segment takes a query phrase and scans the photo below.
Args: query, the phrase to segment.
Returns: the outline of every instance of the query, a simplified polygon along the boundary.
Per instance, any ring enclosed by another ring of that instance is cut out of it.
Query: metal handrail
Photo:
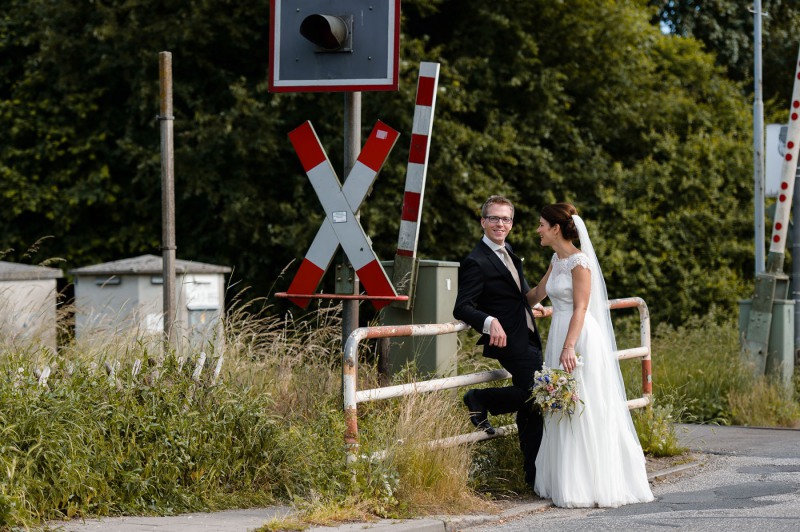
[[[502,369],[367,390],[357,391],[357,349],[360,342],[365,339],[414,336],[431,336],[456,333],[471,328],[461,320],[442,324],[400,325],[362,327],[353,331],[346,342],[343,357],[343,389],[345,428],[344,436],[348,463],[355,461],[358,453],[358,432],[357,403],[392,398],[410,394],[435,391],[510,378],[510,373]],[[609,300],[609,309],[638,308],[640,317],[640,335],[642,346],[615,352],[618,359],[642,358],[642,384],[643,396],[627,401],[629,410],[644,407],[652,402],[652,388],[650,322],[649,312],[645,301],[638,297]],[[475,432],[429,442],[430,446],[444,446],[490,439],[507,435],[517,429],[514,424],[498,428],[496,434],[490,435],[484,432]]]

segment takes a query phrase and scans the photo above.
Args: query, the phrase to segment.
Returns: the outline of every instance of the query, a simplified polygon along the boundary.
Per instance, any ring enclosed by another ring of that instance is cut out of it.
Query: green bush
[[[652,370],[654,403],[673,410],[673,418],[677,422],[780,426],[793,426],[800,421],[797,384],[793,394],[783,389],[779,382],[771,382],[765,377],[757,378],[742,356],[737,322],[710,314],[703,317],[692,318],[680,327],[658,326],[652,339]],[[640,365],[634,361],[623,361],[622,366],[629,397],[641,395]],[[627,348],[640,340],[630,332],[621,340]]]
[[[638,435],[640,443],[645,454],[656,457],[673,456],[685,453],[686,449],[680,445],[674,423],[680,419],[680,413],[672,402],[664,402],[632,411],[632,419]]]

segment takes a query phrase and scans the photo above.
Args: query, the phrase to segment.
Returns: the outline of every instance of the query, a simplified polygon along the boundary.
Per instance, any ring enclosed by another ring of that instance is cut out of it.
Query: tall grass
[[[752,370],[742,358],[738,327],[735,321],[711,314],[703,317],[695,317],[679,327],[662,325],[656,328],[652,341],[652,358],[653,392],[655,404],[674,406],[673,418],[677,421],[709,423],[772,426],[795,426],[800,420],[797,385],[794,391],[786,391],[780,384],[763,377],[755,377]],[[640,365],[633,361],[624,361],[622,365],[629,396],[641,395]],[[629,337],[622,341],[631,344],[633,338]]]
[[[205,366],[198,366],[199,352],[161,352],[160,343],[136,330],[72,340],[56,353],[32,343],[23,346],[17,337],[0,345],[0,525],[29,526],[47,519],[89,515],[168,513],[266,503],[319,489],[340,474],[340,455],[330,439],[343,433],[340,411],[334,399],[341,385],[335,371],[338,316],[326,309],[316,313],[311,321],[278,320],[265,308],[255,312],[244,306],[234,310],[225,325],[226,338],[208,343]],[[52,369],[45,383],[38,378],[44,368]],[[219,378],[212,374],[218,363],[222,363]],[[329,436],[320,443],[319,434]]]
[[[103,369],[77,363],[71,367],[71,374],[62,371],[51,375],[44,388],[28,369],[27,361],[7,355],[0,366],[5,377],[0,395],[0,425],[3,436],[0,472],[0,522],[27,525],[45,519],[83,515],[104,515],[128,513],[171,513],[226,505],[220,492],[235,492],[247,504],[270,502],[279,480],[267,463],[280,462],[277,417],[257,403],[248,390],[238,390],[225,386],[197,385],[191,377],[191,366],[180,367],[175,358],[168,358],[158,381],[149,384],[143,374],[134,376],[127,363],[123,363],[112,381]]]
[[[662,399],[658,403],[651,404],[644,408],[635,410],[631,413],[634,426],[644,453],[650,456],[657,457],[674,456],[683,454],[687,451],[681,444],[674,424],[682,419],[683,411],[676,401]]]
[[[333,515],[410,515],[414,512],[466,508],[480,504],[467,486],[472,453],[471,447],[432,449],[424,446],[429,437],[466,431],[467,420],[453,394],[432,394],[364,406],[360,421],[365,455],[385,450],[387,460],[359,460],[353,468],[345,467],[344,426],[341,405],[341,321],[336,307],[323,307],[300,319],[276,315],[264,301],[235,305],[224,322],[224,338],[212,338],[206,346],[204,364],[200,352],[163,351],[160,342],[138,330],[72,339],[55,353],[16,341],[0,345],[0,526],[31,526],[48,519],[127,514],[164,514],[289,501],[317,521]],[[380,381],[375,366],[362,363],[359,378],[364,388]],[[46,382],[38,378],[44,368],[52,369]],[[375,358],[366,346],[362,358]],[[223,369],[217,377],[212,370],[219,365]]]
[[[397,443],[391,446],[387,464],[397,470],[398,477],[397,494],[399,500],[428,513],[469,510],[480,506],[480,502],[468,488],[469,476],[472,457],[472,446],[467,445],[440,447],[432,447],[429,442],[443,439],[468,430],[465,416],[460,404],[454,401],[454,394],[447,392],[407,396],[400,403],[399,415],[394,431]]]
[[[516,435],[466,447],[430,448],[428,441],[472,430],[457,390],[360,404],[359,408],[360,458],[352,467],[346,467],[341,392],[341,323],[337,306],[322,307],[300,319],[278,314],[263,301],[235,304],[224,320],[224,338],[212,338],[204,348],[204,365],[198,351],[163,351],[159,342],[139,331],[68,340],[57,352],[0,338],[0,526],[33,526],[47,519],[125,514],[165,514],[287,501],[303,512],[306,521],[324,524],[331,520],[472,510],[488,503],[485,495],[506,496],[526,490]],[[655,407],[636,414],[637,429],[647,450],[654,455],[668,450],[669,434],[662,431],[675,420],[790,424],[798,419],[796,402],[755,381],[739,363],[736,327],[707,317],[678,328],[659,327],[652,341]],[[459,355],[459,374],[496,367],[496,362],[480,357],[470,333],[465,333]],[[360,354],[359,388],[376,387],[380,381],[371,346],[364,345]],[[623,363],[630,396],[639,395],[641,377],[638,363]],[[411,366],[397,379],[416,379]],[[514,423],[511,416],[491,420],[498,425]],[[42,378],[45,367],[52,369],[46,381]]]
[[[735,424],[754,426],[772,426],[796,428],[800,428],[800,407],[797,401],[792,399],[792,395],[781,387],[769,382],[764,379],[758,379],[753,385],[742,390],[735,390],[730,393],[728,400],[731,418]]]

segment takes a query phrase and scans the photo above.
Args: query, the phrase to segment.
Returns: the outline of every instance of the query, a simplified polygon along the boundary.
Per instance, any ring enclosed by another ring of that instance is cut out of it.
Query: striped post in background
[[[417,249],[424,192],[439,74],[439,63],[422,62],[420,66],[410,147],[397,250],[393,265],[393,282],[398,294],[410,296],[407,301],[396,301],[391,305],[410,310],[413,306],[418,262]]]

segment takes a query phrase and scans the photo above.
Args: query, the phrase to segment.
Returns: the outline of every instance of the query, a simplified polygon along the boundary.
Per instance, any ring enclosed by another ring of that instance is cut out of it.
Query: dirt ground
[[[665,471],[675,467],[702,461],[702,455],[695,453],[688,452],[679,456],[663,457],[646,457],[646,467],[648,474]]]

